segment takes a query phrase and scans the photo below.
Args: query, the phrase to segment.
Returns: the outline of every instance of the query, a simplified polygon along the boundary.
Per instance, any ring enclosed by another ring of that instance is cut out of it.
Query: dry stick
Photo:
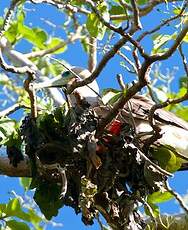
[[[0,118],[3,117],[7,116],[22,108],[29,108],[24,105],[19,104],[21,103],[16,103],[14,104],[8,108],[2,111],[0,111]]]
[[[4,70],[12,73],[21,74],[26,74],[26,73],[30,74],[34,74],[34,72],[31,68],[27,66],[19,67],[11,66],[7,64],[6,63],[4,60],[3,56],[2,55],[1,48],[0,50],[0,65]]]
[[[165,186],[168,192],[170,192],[176,199],[179,203],[180,205],[186,213],[188,216],[188,206],[187,208],[183,200],[180,195],[171,188],[170,187],[168,181],[163,182],[165,183]]]
[[[132,0],[130,1],[132,6],[133,12],[133,21],[134,19],[133,26],[133,30],[135,31],[139,29],[142,29],[142,27],[139,17],[139,10],[137,4],[135,0]]]
[[[149,1],[148,5],[147,3],[143,8],[138,8],[139,12],[139,17],[142,17],[148,14],[152,11],[154,7],[160,4],[163,4],[164,2],[164,0],[152,0],[154,1]],[[110,19],[113,20],[127,20],[133,17],[129,15],[129,16],[122,14],[124,15],[111,15]],[[133,11],[132,7],[126,3],[124,3],[125,6],[129,11]],[[170,2],[174,2],[175,0],[169,0],[167,1]],[[181,0],[176,0],[178,3],[178,1],[183,1]]]
[[[35,89],[33,89],[33,87],[30,83],[35,79],[35,75],[33,74],[28,74],[28,78],[24,81],[24,87],[25,89],[29,95],[31,107],[31,115],[33,119],[34,117],[34,120],[37,116],[37,109],[36,94]]]
[[[188,78],[188,67],[187,60],[184,54],[183,53],[182,47],[180,44],[179,48],[179,52],[182,59],[185,72]]]
[[[172,21],[177,19],[182,16],[183,13],[188,5],[188,2],[185,2],[185,3],[181,10],[179,14],[174,16],[170,18],[165,20],[156,27],[153,29],[149,31],[146,31],[139,36],[137,40],[139,42],[147,35],[154,33],[161,29],[163,26],[168,25],[168,23],[172,22]]]
[[[137,75],[138,72],[135,64],[133,63],[135,62],[133,62],[119,50],[117,53],[118,55],[124,59],[124,61],[126,61],[134,70],[133,69],[131,73],[136,73]]]
[[[89,53],[88,66],[88,70],[92,73],[96,67],[97,61],[97,39],[92,37],[90,37],[89,40]]]

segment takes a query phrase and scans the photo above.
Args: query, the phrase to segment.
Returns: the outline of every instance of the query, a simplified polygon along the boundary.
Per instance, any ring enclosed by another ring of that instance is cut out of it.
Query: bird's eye
[[[62,77],[68,77],[70,75],[70,71],[65,71],[62,75]]]

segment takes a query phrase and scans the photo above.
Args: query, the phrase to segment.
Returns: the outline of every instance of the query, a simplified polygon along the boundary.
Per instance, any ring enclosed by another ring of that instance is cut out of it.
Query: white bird
[[[157,142],[162,145],[168,145],[172,147],[181,154],[187,158],[188,158],[188,123],[170,112],[163,109],[157,109],[154,114],[155,123],[160,127],[162,136]],[[150,110],[155,103],[150,99],[139,95],[137,95],[129,100],[131,107],[131,114],[129,109],[127,103],[121,111],[121,115],[117,116],[116,119],[118,119],[122,122],[133,125],[131,120],[135,119],[134,120],[134,124],[136,129],[136,134],[141,134],[153,131],[148,119]],[[77,102],[76,95],[79,94],[80,98],[88,102],[91,106],[96,108],[95,110],[100,117],[104,117],[107,112],[111,109],[107,106],[99,106],[99,88],[97,82],[93,80],[93,82],[85,86],[77,88],[73,92],[70,96],[70,100],[73,107]],[[52,87],[62,87],[66,85],[71,83],[72,80],[81,80],[87,78],[92,74],[88,70],[78,67],[74,67],[69,70],[71,71],[66,71],[60,76],[51,80],[42,83],[36,84],[35,88]]]
[[[85,69],[78,67],[72,67],[71,69],[66,71],[61,75],[59,76],[44,82],[36,84],[34,84],[34,88],[37,89],[54,87],[58,87],[60,88],[69,84],[71,84],[71,82],[75,80],[78,81],[82,80],[90,76],[92,74],[86,69]],[[88,104],[93,106],[98,105],[99,97],[98,99],[99,93],[99,89],[98,85],[96,81],[93,81],[93,82],[87,85],[82,87],[76,88],[73,92],[69,97],[70,102],[73,107],[77,104],[77,97],[79,94],[80,100],[85,100]]]

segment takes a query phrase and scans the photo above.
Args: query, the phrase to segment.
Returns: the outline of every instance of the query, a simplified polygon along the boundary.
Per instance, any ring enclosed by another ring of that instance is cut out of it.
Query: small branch
[[[182,41],[186,35],[188,31],[188,21],[187,21],[182,30],[177,36],[177,37],[174,42],[172,46],[168,49],[168,51],[161,55],[154,55],[150,56],[150,57],[152,61],[153,62],[161,60],[164,60],[170,57],[176,50],[179,46]]]
[[[153,128],[154,124],[153,122],[154,120],[154,114],[157,109],[161,109],[171,104],[178,104],[186,100],[188,100],[188,92],[186,92],[182,97],[175,99],[169,99],[166,101],[162,103],[153,105],[150,110],[149,113],[149,122]]]
[[[186,213],[188,216],[188,206],[187,208],[183,200],[179,194],[172,189],[170,187],[168,181],[163,182],[165,183],[165,188],[166,186],[167,191],[171,193],[179,203],[182,208]]]
[[[139,17],[139,10],[137,4],[135,0],[132,0],[130,1],[132,6],[133,12],[133,22],[134,20],[132,28],[134,32],[135,31],[139,29],[139,30],[143,28],[142,27]]]
[[[121,74],[117,74],[117,78],[118,84],[119,84],[122,91],[124,91],[126,89],[126,85],[124,83],[123,78]]]
[[[184,54],[183,53],[182,47],[180,44],[179,48],[179,52],[182,59],[185,72],[188,78],[188,67],[187,60]]]
[[[147,157],[146,156],[143,152],[142,154],[142,151],[137,148],[138,150],[139,155],[140,153],[140,157],[146,161],[155,168],[158,172],[159,173],[162,175],[173,177],[173,176],[174,175],[169,172],[165,170],[158,165],[153,162]]]
[[[78,27],[78,28],[75,33],[76,34],[74,34],[67,39],[67,41],[62,42],[58,44],[58,45],[48,49],[44,50],[35,51],[30,53],[24,54],[22,55],[26,58],[29,58],[42,57],[48,54],[50,54],[56,51],[57,51],[62,48],[66,45],[70,43],[72,43],[77,40],[81,38],[82,36],[80,35],[82,27]]]
[[[124,59],[124,61],[125,61],[132,67],[134,72],[137,73],[138,73],[137,70],[137,69],[134,63],[126,56],[119,50],[117,53],[118,55]]]
[[[34,120],[37,116],[37,108],[36,95],[35,90],[31,84],[30,83],[35,79],[35,75],[33,74],[28,74],[28,78],[24,81],[24,88],[27,92],[29,94],[31,107],[31,115],[33,119],[34,117]]]
[[[181,10],[179,14],[174,16],[170,18],[165,20],[156,27],[153,29],[149,31],[147,31],[140,35],[137,40],[139,42],[147,35],[154,33],[161,29],[163,26],[167,25],[171,22],[177,19],[182,16],[183,13],[188,5],[188,2],[185,2],[185,3]]]
[[[139,43],[132,38],[132,34],[136,31],[132,30],[131,30],[129,34],[124,31],[121,27],[116,27],[112,24],[108,23],[110,22],[105,21],[105,19],[101,16],[99,11],[97,9],[94,3],[90,0],[86,0],[87,3],[89,3],[93,11],[104,25],[111,30],[119,34],[123,37],[124,37],[138,49],[140,53],[143,58],[147,58],[149,57],[148,54],[146,54],[144,50]]]
[[[28,66],[18,67],[7,65],[3,58],[1,51],[1,48],[0,50],[0,66],[6,71],[13,73],[20,74],[24,74],[28,73],[30,74],[34,74],[35,71],[33,70],[29,67]]]
[[[105,67],[108,62],[127,41],[127,38],[123,37],[104,55],[102,59],[97,66],[93,72],[89,77],[82,81],[75,82],[71,85],[68,87],[67,92],[69,94],[76,88],[86,85],[90,83],[96,79],[99,75],[101,72]]]
[[[92,73],[96,67],[97,63],[97,39],[92,37],[90,37],[89,40],[89,55],[88,66],[88,70]]]
[[[152,0],[148,1],[148,5],[147,3],[143,8],[138,8],[139,12],[139,17],[142,17],[150,13],[153,9],[155,7],[160,4],[163,4],[164,2],[164,0]],[[111,15],[110,19],[113,20],[127,20],[132,18],[134,16],[130,15],[123,14],[121,15]],[[125,7],[130,11],[133,11],[132,7],[129,4],[125,3],[124,2]],[[174,0],[168,0],[168,2],[174,2]],[[176,0],[177,2],[179,1],[183,1],[181,0]]]
[[[14,166],[10,164],[10,160],[8,158],[4,157],[0,157],[0,174],[2,175],[6,175],[12,177],[31,177],[31,169],[30,167],[28,158],[25,158],[23,162],[22,160],[20,163],[18,163],[17,167],[14,167]]]
[[[7,116],[22,108],[28,108],[24,105],[19,104],[21,103],[16,103],[14,104],[8,108],[0,112],[0,118],[3,117]]]

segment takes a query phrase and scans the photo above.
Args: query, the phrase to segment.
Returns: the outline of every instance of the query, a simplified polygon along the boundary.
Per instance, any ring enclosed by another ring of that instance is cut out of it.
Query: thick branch
[[[1,175],[5,175],[13,177],[31,177],[31,171],[28,159],[27,158],[23,161],[19,162],[17,167],[12,166],[10,163],[9,159],[5,157],[0,157],[0,173]]]

